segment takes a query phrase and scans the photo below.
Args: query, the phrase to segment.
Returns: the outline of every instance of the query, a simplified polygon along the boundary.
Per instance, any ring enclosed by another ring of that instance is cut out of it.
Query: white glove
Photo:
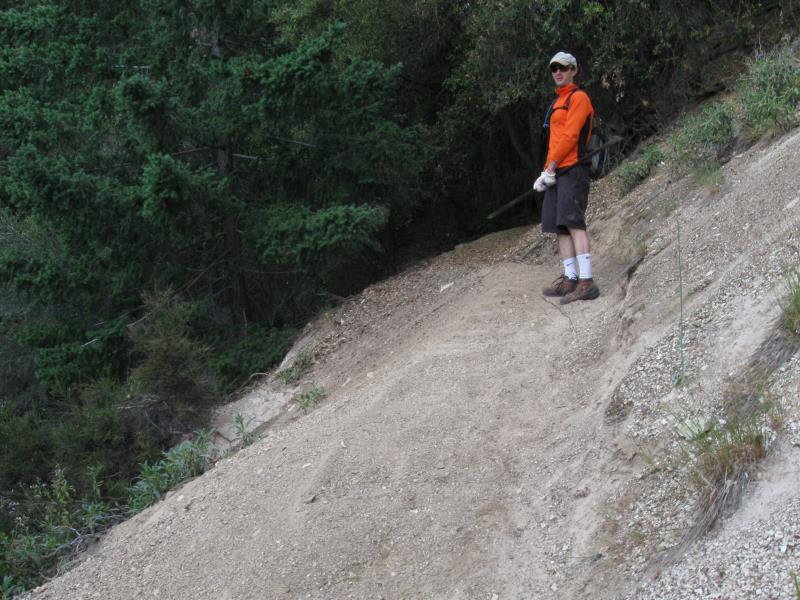
[[[545,180],[545,172],[541,172],[543,173],[534,181],[533,187],[534,191],[538,192],[542,192],[546,191],[547,187]]]
[[[551,187],[555,185],[557,181],[555,173],[551,173],[547,171],[543,171],[542,176],[544,184],[548,187]]]

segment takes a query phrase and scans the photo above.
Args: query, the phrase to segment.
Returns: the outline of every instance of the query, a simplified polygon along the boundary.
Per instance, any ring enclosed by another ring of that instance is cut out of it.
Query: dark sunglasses
[[[556,71],[565,72],[570,70],[574,68],[574,67],[557,63],[554,63],[550,65],[550,69],[552,73],[555,73]]]

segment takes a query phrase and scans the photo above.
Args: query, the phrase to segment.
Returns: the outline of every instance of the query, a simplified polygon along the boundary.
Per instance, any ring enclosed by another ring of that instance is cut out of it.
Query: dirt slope
[[[322,385],[329,394],[321,406],[306,416],[284,407],[264,430],[264,438],[170,495],[165,501],[114,529],[79,566],[33,593],[34,598],[128,599],[399,598],[453,599],[610,598],[633,594],[652,572],[650,558],[676,542],[692,519],[692,495],[678,469],[653,469],[661,456],[671,456],[678,442],[674,424],[683,416],[711,414],[726,383],[770,333],[778,308],[782,267],[798,255],[800,130],[767,147],[752,149],[725,166],[723,188],[712,192],[660,174],[627,198],[617,198],[611,181],[600,182],[591,198],[596,278],[603,293],[598,300],[561,307],[538,294],[560,271],[553,242],[528,229],[493,235],[423,264],[352,299],[312,327],[302,343],[316,349],[317,364],[302,386]],[[687,386],[672,386],[679,364],[679,313],[676,225],[681,222]],[[250,402],[289,394],[272,380],[249,394]],[[775,393],[798,396],[796,385]]]

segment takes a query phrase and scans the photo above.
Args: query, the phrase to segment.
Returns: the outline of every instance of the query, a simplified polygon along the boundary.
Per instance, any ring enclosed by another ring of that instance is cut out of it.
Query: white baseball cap
[[[553,56],[549,64],[551,65],[556,63],[577,68],[577,61],[575,57],[571,54],[561,51]]]

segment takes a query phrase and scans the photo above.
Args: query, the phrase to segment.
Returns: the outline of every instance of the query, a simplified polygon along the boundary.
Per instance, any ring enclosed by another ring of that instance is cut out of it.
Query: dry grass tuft
[[[782,310],[781,322],[786,332],[795,339],[800,339],[800,268],[795,267],[788,272],[786,278],[786,285],[788,292],[787,296],[781,304]]]
[[[742,372],[731,380],[723,394],[723,415],[708,428],[689,438],[685,449],[686,457],[694,463],[693,483],[700,494],[694,524],[685,534],[679,544],[668,553],[667,561],[682,555],[686,548],[712,528],[720,517],[736,508],[758,462],[766,457],[782,428],[783,420],[780,409],[769,397],[768,389],[775,371],[790,359],[800,348],[800,336],[789,335],[782,324],[777,323],[772,333],[753,354]]]

